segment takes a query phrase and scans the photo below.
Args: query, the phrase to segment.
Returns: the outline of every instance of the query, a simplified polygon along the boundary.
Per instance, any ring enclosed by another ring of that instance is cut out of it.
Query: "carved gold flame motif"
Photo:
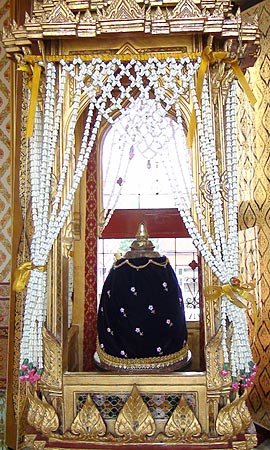
[[[216,430],[219,435],[230,436],[239,434],[246,431],[251,423],[251,417],[247,407],[246,402],[247,393],[245,393],[240,399],[237,395],[236,399],[232,403],[228,403],[226,406],[221,409],[218,415],[216,423]]]
[[[144,440],[145,437],[154,435],[156,429],[154,420],[148,408],[144,402],[135,384],[129,397],[124,406],[120,412],[118,417],[115,423],[115,431],[118,436],[126,437],[130,440]]]
[[[27,418],[29,424],[33,426],[36,430],[40,431],[45,435],[49,435],[57,430],[59,426],[59,420],[55,410],[52,405],[47,402],[44,395],[41,400],[35,391],[34,396],[28,388],[27,392],[27,396],[29,401],[29,408]]]
[[[216,334],[211,338],[206,347],[205,352],[206,361],[207,367],[207,385],[209,389],[215,389],[220,388],[225,385],[230,383],[230,379],[229,374],[223,378],[220,373],[223,363],[223,356],[221,342],[222,336],[222,332],[220,327]]]
[[[77,435],[83,439],[88,439],[100,437],[104,436],[106,432],[106,426],[97,408],[89,395],[88,395],[85,403],[83,407],[76,417],[74,421],[71,426],[71,432]]]
[[[61,388],[62,372],[62,361],[61,357],[62,355],[61,350],[61,346],[55,337],[44,327],[43,331],[44,347],[44,371],[42,377],[42,381],[47,385],[53,388]]]
[[[201,431],[201,426],[194,413],[185,400],[184,396],[182,396],[180,401],[167,423],[165,427],[165,433],[168,437],[172,437],[178,440],[183,439],[187,440],[191,438],[200,434],[202,430]]]

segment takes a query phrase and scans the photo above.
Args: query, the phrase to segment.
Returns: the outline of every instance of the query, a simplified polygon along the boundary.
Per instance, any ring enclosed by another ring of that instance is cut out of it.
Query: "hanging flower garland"
[[[252,301],[250,292],[254,287],[250,284],[244,286],[238,278],[239,266],[238,231],[238,220],[237,155],[235,115],[235,83],[233,83],[229,92],[226,107],[226,131],[225,135],[226,143],[225,153],[228,182],[228,209],[224,210],[225,205],[221,197],[221,185],[215,146],[214,128],[207,82],[204,80],[201,103],[200,108],[195,88],[191,82],[191,88],[196,116],[200,150],[200,154],[204,162],[206,171],[206,177],[209,185],[211,198],[211,210],[213,218],[214,232],[214,240],[208,231],[197,195],[192,176],[191,170],[189,170],[189,184],[191,188],[193,202],[201,228],[200,232],[193,216],[190,204],[186,203],[187,195],[182,196],[176,201],[181,215],[194,243],[220,282],[222,286],[212,286],[205,289],[205,295],[208,300],[216,300],[221,297],[221,311],[222,345],[224,360],[224,367],[221,372],[225,377],[230,367],[233,388],[238,389],[240,385],[246,387],[251,385],[257,369],[252,359],[247,322],[245,311],[245,300]],[[227,321],[232,324],[232,333],[230,350],[227,346]],[[178,124],[182,122],[180,111],[177,115]]]

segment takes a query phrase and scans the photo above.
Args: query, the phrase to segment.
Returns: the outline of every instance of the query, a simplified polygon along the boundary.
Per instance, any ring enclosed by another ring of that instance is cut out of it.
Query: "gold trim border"
[[[141,358],[122,358],[113,356],[108,354],[101,349],[98,339],[97,340],[97,355],[99,356],[101,363],[113,368],[124,369],[138,370],[139,369],[143,370],[152,369],[160,369],[168,367],[184,361],[188,360],[189,348],[187,344],[179,351],[169,355],[153,357]]]

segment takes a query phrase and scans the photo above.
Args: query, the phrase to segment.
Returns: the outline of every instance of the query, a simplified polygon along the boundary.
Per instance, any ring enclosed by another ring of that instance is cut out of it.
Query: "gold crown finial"
[[[148,233],[146,225],[142,222],[139,225],[138,230],[136,236],[137,240],[147,240],[148,238]]]
[[[131,250],[126,253],[124,257],[129,259],[132,258],[146,257],[151,258],[155,258],[160,257],[159,253],[154,251],[154,246],[152,242],[148,239],[148,233],[147,228],[144,222],[140,222],[136,236],[136,240],[131,244],[130,248]]]

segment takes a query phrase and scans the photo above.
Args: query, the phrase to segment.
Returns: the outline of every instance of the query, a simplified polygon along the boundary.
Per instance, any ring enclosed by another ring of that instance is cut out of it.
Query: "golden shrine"
[[[33,449],[49,448],[106,449],[122,445],[126,448],[228,449],[251,450],[257,443],[255,428],[247,405],[248,389],[240,375],[254,374],[249,349],[240,350],[239,367],[231,355],[237,324],[232,317],[236,311],[245,331],[244,313],[250,298],[251,280],[238,278],[237,263],[225,250],[236,237],[233,233],[227,242],[227,230],[235,226],[238,206],[234,198],[236,161],[225,153],[224,148],[234,146],[225,132],[231,121],[225,120],[227,99],[235,79],[251,104],[256,101],[244,76],[244,70],[254,64],[259,46],[259,35],[256,21],[245,23],[230,1],[192,0],[81,0],[35,0],[21,25],[13,21],[3,32],[3,40],[7,54],[15,63],[19,81],[14,87],[13,96],[19,90],[23,105],[14,105],[14,117],[21,111],[14,132],[14,191],[14,234],[13,269],[17,268],[11,313],[14,331],[10,338],[10,350],[7,414],[7,429],[16,431],[7,433],[10,448]],[[201,289],[210,288],[202,303],[202,319],[200,324],[188,326],[189,345],[197,364],[195,370],[147,373],[97,371],[89,362],[92,357],[96,336],[94,321],[96,317],[96,241],[107,218],[103,214],[100,152],[103,138],[109,125],[141,94],[143,99],[158,98],[169,115],[177,121],[180,116],[190,151],[194,187],[198,201],[179,209],[203,259]],[[208,201],[202,186],[207,171],[220,173],[218,188],[208,179],[211,198],[219,201]],[[216,148],[216,160],[211,160],[205,148],[205,161],[202,157],[206,129]],[[203,244],[203,232],[211,244],[215,256]],[[204,109],[211,112],[209,129],[203,114]],[[68,312],[71,293],[74,313],[69,321]],[[195,112],[202,108],[202,135],[199,130],[199,115]],[[200,363],[198,348],[204,349],[204,364]],[[214,206],[225,215],[216,221]],[[93,344],[88,353],[84,344],[88,338]],[[87,316],[92,331],[87,335]],[[70,293],[70,270],[73,281]],[[67,146],[73,156],[67,157]],[[233,176],[228,176],[229,165]],[[43,208],[39,217],[40,202]],[[222,223],[226,233],[222,234]]]

